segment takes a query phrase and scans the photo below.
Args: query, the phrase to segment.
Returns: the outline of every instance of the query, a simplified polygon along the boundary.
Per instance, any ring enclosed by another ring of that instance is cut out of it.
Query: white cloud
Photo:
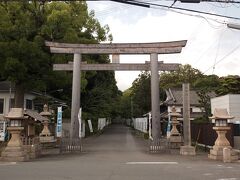
[[[154,9],[148,10],[141,8],[140,9],[134,8],[126,8],[123,10],[105,14],[104,18],[100,18],[102,24],[108,24],[113,35],[114,41],[115,43],[124,42],[158,42],[165,41],[188,40],[187,46],[183,50],[181,54],[173,55],[159,55],[159,60],[163,60],[165,62],[172,62],[186,64],[186,63],[190,64],[194,67],[199,69],[203,72],[213,66],[215,61],[217,62],[236,47],[240,41],[240,31],[235,31],[226,29],[226,26],[217,23],[213,21],[179,14],[167,11],[167,12]],[[240,74],[236,67],[240,67],[240,63],[238,61],[240,49],[225,59],[220,63],[216,65],[214,72],[219,75],[234,74],[232,73]],[[122,90],[124,90],[131,86],[132,81],[136,78],[138,73],[134,72],[116,72],[116,79],[118,83],[118,87]],[[142,63],[146,60],[149,60],[149,56],[121,56],[121,62],[137,62]],[[211,68],[206,73],[210,74],[213,72]],[[121,9],[124,6],[120,6]]]

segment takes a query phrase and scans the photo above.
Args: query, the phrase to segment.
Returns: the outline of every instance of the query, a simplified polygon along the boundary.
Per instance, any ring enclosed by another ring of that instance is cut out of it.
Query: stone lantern
[[[24,127],[22,127],[22,122],[24,119],[24,110],[21,108],[12,108],[9,113],[5,118],[6,118],[10,121],[9,126],[7,129],[11,135],[11,138],[6,147],[2,153],[2,160],[7,161],[25,161],[29,159],[29,158],[26,152],[24,151],[22,141],[20,137],[20,134]]]
[[[177,128],[178,125],[180,124],[178,120],[176,119],[179,117],[181,117],[181,114],[176,112],[176,109],[174,105],[172,108],[172,112],[169,113],[170,117],[171,117],[171,121],[172,127],[170,134],[170,142],[171,148],[180,148],[180,145],[181,147],[183,141],[182,138],[182,137]]]
[[[228,119],[231,119],[235,117],[229,115],[227,111],[227,109],[224,109],[216,108],[212,117],[209,118],[215,120],[215,125],[213,128],[216,132],[218,136],[213,147],[214,148],[210,150],[210,154],[207,156],[211,159],[218,160],[223,160],[223,149],[226,148],[232,149],[229,142],[226,137],[226,133],[230,130],[230,127],[228,125]],[[232,153],[230,158],[233,160],[236,159],[237,161],[238,157],[238,156],[233,153]]]
[[[42,116],[46,118],[42,121],[43,127],[44,125],[42,132],[40,134],[40,141],[41,143],[48,142],[53,142],[54,140],[54,136],[52,136],[48,126],[49,126],[50,118],[50,117],[52,114],[52,113],[48,111],[48,106],[45,104],[43,108],[43,112],[40,113],[41,117]]]

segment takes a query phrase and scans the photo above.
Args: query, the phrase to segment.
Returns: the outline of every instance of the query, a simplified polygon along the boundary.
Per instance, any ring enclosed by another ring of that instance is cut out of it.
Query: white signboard
[[[1,122],[0,120],[0,141],[4,141],[5,140],[6,130],[6,122],[4,121]]]
[[[93,133],[93,129],[92,125],[91,120],[87,120],[88,122],[89,128],[91,133]]]
[[[57,118],[57,125],[56,129],[57,127],[56,131],[56,135],[57,137],[61,137],[62,135],[62,107],[58,107]]]

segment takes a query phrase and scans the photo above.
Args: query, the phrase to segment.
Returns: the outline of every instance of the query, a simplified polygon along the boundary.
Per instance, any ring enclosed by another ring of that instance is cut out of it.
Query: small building
[[[44,119],[37,113],[42,110],[44,103],[40,100],[35,100],[39,97],[43,97],[51,100],[51,104],[54,106],[62,106],[67,107],[66,103],[49,95],[32,91],[31,91],[24,93],[24,105],[25,115],[29,117],[29,122],[24,124],[25,130],[25,135],[28,137],[32,137],[35,135],[34,130],[34,124],[38,121],[40,124]],[[5,118],[4,117],[8,115],[10,109],[14,107],[14,99],[15,89],[13,84],[12,84],[8,81],[4,81],[0,82],[0,141],[1,139],[5,139],[7,122]],[[51,122],[50,128],[53,133],[55,133],[55,126],[54,122]]]
[[[163,104],[165,104],[167,107],[167,112],[166,114],[170,113],[171,111],[172,106],[175,106],[177,114],[178,113],[183,114],[183,93],[181,88],[175,88],[171,89],[165,90],[167,97]],[[194,90],[190,90],[190,120],[194,120],[195,118],[200,117],[204,115],[204,109],[199,102],[200,99],[196,91]],[[210,93],[209,96],[211,97],[215,97],[215,95],[214,93]],[[180,120],[183,118],[179,118]]]
[[[234,118],[230,120],[229,119],[229,123],[233,123],[234,144],[234,148],[239,149],[240,149],[240,94],[227,94],[227,95],[211,98],[211,110],[213,114],[213,112],[215,108],[222,108],[227,109],[227,110],[231,116],[234,116]]]
[[[2,81],[4,82],[0,82],[0,120],[4,120],[4,116],[6,116],[10,110],[10,108],[14,107],[14,92],[15,92],[14,88],[10,82],[8,81]],[[37,97],[37,94],[33,92],[29,92],[24,94],[24,109],[34,110],[34,104],[33,100]]]

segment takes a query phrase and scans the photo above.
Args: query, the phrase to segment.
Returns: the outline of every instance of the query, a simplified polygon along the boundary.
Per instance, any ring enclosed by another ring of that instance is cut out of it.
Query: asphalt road
[[[240,180],[240,162],[232,163],[224,163],[207,159],[207,154],[202,153],[195,156],[181,156],[176,152],[172,154],[149,154],[147,150],[147,142],[141,138],[132,134],[129,128],[119,125],[112,125],[106,129],[102,135],[95,137],[87,138],[84,142],[84,152],[80,154],[69,155],[62,155],[46,156],[31,162],[15,163],[4,163],[0,162],[0,180],[201,180]]]

